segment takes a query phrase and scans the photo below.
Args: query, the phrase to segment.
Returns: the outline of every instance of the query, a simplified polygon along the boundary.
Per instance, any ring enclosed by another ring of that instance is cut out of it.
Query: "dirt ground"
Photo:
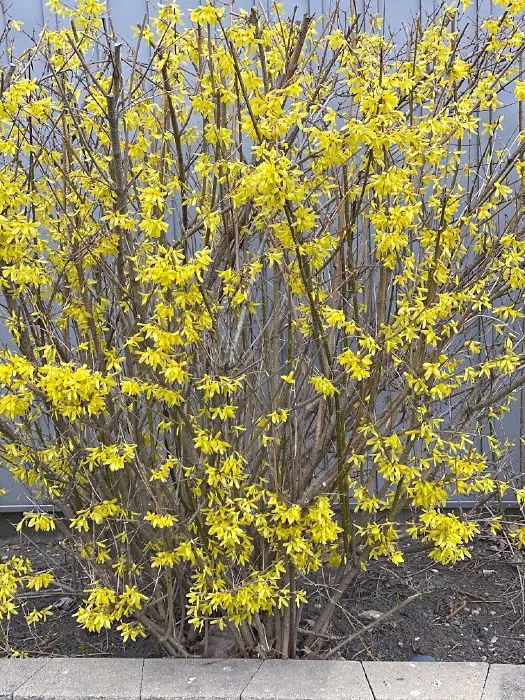
[[[432,657],[439,661],[483,661],[518,664],[525,662],[525,596],[524,591],[525,557],[507,547],[500,539],[479,537],[473,546],[472,559],[447,567],[434,563],[425,553],[410,555],[403,566],[394,566],[388,563],[376,562],[359,579],[354,587],[348,591],[332,623],[330,633],[337,642],[370,623],[375,611],[385,613],[416,592],[423,592],[422,597],[413,601],[381,626],[368,632],[346,646],[342,651],[344,658],[356,660],[389,660],[408,661],[419,655]]]
[[[418,655],[430,656],[437,660],[456,661],[488,661],[494,663],[525,663],[525,556],[511,548],[504,538],[479,537],[473,546],[471,559],[449,568],[433,563],[424,552],[410,555],[405,564],[397,567],[384,562],[373,563],[346,594],[329,630],[335,645],[418,591],[422,597],[413,601],[387,621],[343,647],[339,657],[358,660],[409,660]],[[42,607],[53,604],[54,616],[44,625],[29,628],[20,614],[4,625],[8,646],[36,655],[156,657],[165,655],[162,648],[149,638],[123,644],[118,633],[110,631],[97,635],[81,630],[71,616],[76,604],[76,592],[55,594],[40,591],[27,600],[28,605]],[[76,571],[56,541],[45,537],[33,542],[12,533],[7,539],[0,531],[0,563],[14,555],[28,555],[37,567],[57,569],[62,581],[74,583]],[[312,582],[309,604],[303,612],[301,626],[307,629],[319,607],[322,588],[318,579]],[[6,653],[6,640],[0,637],[0,656]]]

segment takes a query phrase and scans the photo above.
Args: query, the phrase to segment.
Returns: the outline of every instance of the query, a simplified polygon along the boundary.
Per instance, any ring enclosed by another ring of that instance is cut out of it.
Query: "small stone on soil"
[[[382,615],[382,613],[376,610],[364,610],[359,613],[359,618],[363,620],[370,621],[374,621],[379,619]]]

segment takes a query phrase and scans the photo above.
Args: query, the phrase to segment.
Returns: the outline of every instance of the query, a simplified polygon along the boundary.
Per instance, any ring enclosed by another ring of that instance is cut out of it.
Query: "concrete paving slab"
[[[95,658],[56,658],[51,660],[16,691],[13,695],[13,700],[140,700],[143,659]]]
[[[262,662],[258,660],[226,659],[146,659],[144,663],[141,700],[240,700],[243,691],[257,671]]]
[[[488,663],[459,663],[450,662],[442,663],[364,662],[363,667],[373,692],[375,700],[481,700],[488,669]]]
[[[483,700],[523,700],[525,697],[525,666],[496,664],[490,666],[489,672],[483,695]]]
[[[9,658],[0,658],[0,700],[12,700],[13,694],[17,690],[46,664],[48,663],[48,659],[42,658],[31,658],[27,659]]]
[[[242,695],[242,700],[374,700],[371,691],[360,663],[348,661],[266,660],[259,669]]]

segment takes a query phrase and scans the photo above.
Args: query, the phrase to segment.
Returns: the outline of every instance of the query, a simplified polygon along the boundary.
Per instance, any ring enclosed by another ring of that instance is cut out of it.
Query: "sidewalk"
[[[525,700],[525,666],[489,665],[485,663],[417,663],[329,661],[279,661],[195,659],[132,659],[92,658],[12,659],[0,658],[0,700]]]

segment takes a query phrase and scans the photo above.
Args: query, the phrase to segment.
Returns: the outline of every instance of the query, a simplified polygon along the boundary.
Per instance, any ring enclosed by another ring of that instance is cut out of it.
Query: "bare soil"
[[[371,612],[387,612],[415,593],[422,592],[422,597],[413,601],[382,625],[362,635],[342,649],[342,657],[355,660],[387,660],[408,661],[419,655],[432,657],[438,661],[482,661],[518,664],[525,662],[525,597],[524,590],[525,558],[502,540],[490,537],[478,537],[472,549],[472,558],[448,568],[437,564],[424,553],[409,555],[404,565],[396,566],[383,562],[374,562],[347,593],[331,624],[332,646],[371,623]]]
[[[322,654],[349,636],[360,631],[381,613],[385,613],[416,592],[423,594],[386,621],[345,645],[335,657],[359,660],[410,660],[418,654],[445,661],[488,661],[494,663],[525,663],[525,556],[513,549],[505,538],[479,536],[472,548],[472,558],[449,568],[432,562],[424,552],[409,555],[404,565],[396,566],[383,562],[374,562],[343,598],[329,630],[331,641],[326,641]],[[28,627],[22,615],[15,616],[3,627],[8,640],[0,638],[0,656],[6,654],[7,646],[26,651],[31,655],[76,656],[153,657],[165,656],[165,651],[150,638],[124,644],[116,631],[93,634],[80,629],[72,616],[78,602],[78,572],[55,538],[40,537],[36,542],[0,529],[0,562],[14,555],[30,557],[37,569],[54,568],[69,590],[60,593],[34,592],[25,601],[31,607],[53,606],[54,615],[46,624]],[[303,612],[301,626],[307,629],[319,608],[324,588],[321,577],[311,582],[309,603]]]

